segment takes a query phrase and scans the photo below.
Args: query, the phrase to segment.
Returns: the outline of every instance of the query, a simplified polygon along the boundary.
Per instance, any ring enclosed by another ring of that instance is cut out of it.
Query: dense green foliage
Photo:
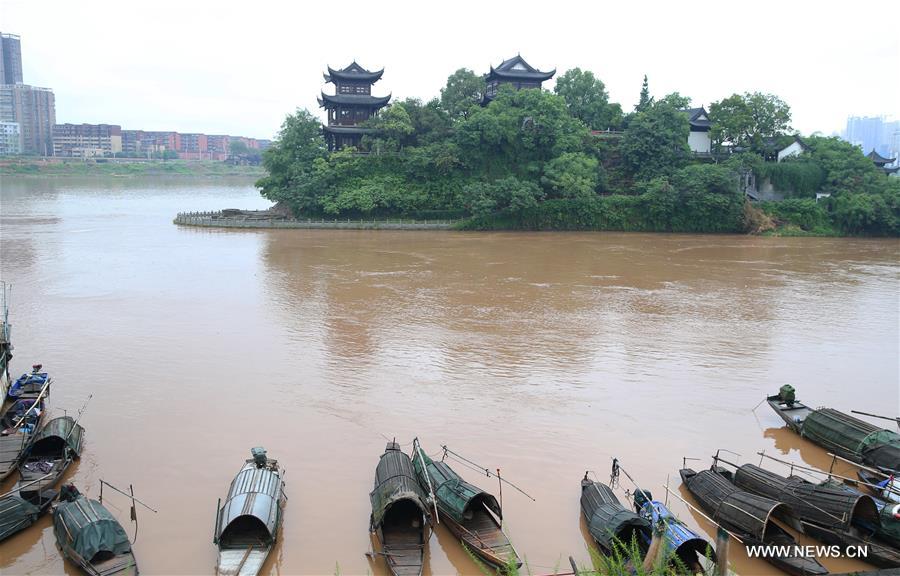
[[[268,175],[257,182],[263,196],[290,207],[295,215],[361,218],[389,216],[409,217],[463,215],[469,218],[459,226],[471,229],[602,230],[732,233],[744,231],[807,234],[899,235],[900,231],[900,180],[887,178],[856,148],[835,138],[804,138],[805,152],[782,163],[772,162],[773,145],[781,145],[791,120],[789,107],[774,95],[756,93],[731,96],[711,106],[712,132],[719,142],[738,146],[725,162],[715,163],[713,158],[696,159],[688,147],[690,99],[675,92],[659,99],[651,96],[645,77],[636,111],[623,117],[619,104],[610,103],[605,85],[591,73],[575,68],[558,77],[555,93],[533,89],[516,90],[504,84],[488,105],[482,105],[484,79],[463,68],[450,76],[439,98],[424,103],[412,98],[390,104],[366,124],[373,131],[362,140],[361,148],[327,153],[318,119],[303,109],[286,118],[277,141],[263,154]],[[788,193],[789,201],[751,206],[743,195],[751,173]],[[831,196],[816,203],[816,195],[823,192]],[[623,132],[605,132],[609,128],[624,128]]]
[[[580,120],[591,129],[600,130],[605,130],[618,127],[622,121],[622,110],[619,104],[609,102],[609,97],[604,83],[589,71],[583,71],[579,68],[574,68],[558,77],[554,89],[555,93],[563,97],[571,114]]]

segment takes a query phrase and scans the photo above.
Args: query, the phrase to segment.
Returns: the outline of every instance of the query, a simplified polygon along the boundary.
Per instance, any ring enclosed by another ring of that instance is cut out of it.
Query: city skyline
[[[318,6],[270,5],[248,12],[227,4],[161,2],[152,9],[136,12],[133,7],[102,1],[83,7],[52,1],[49,6],[10,0],[3,7],[4,30],[21,36],[26,84],[54,87],[59,122],[113,123],[153,130],[249,134],[257,138],[272,138],[286,115],[301,107],[325,118],[316,101],[326,66],[343,67],[354,59],[367,68],[386,70],[381,89],[396,101],[411,96],[426,100],[437,96],[450,73],[465,66],[480,74],[519,52],[538,68],[562,71],[575,67],[590,70],[606,83],[611,98],[629,112],[637,99],[643,74],[647,73],[654,96],[676,91],[692,98],[692,106],[706,106],[735,92],[758,91],[776,93],[792,107],[793,127],[803,133],[841,134],[849,116],[900,117],[900,73],[887,69],[900,49],[889,20],[825,6],[812,17],[804,8],[764,1],[750,14],[740,14],[741,29],[758,37],[726,36],[737,16],[711,3],[701,3],[692,11],[664,3],[651,8],[607,6],[593,15],[578,5],[517,4],[515,10],[473,3],[445,15],[404,2],[380,13],[348,1],[339,10]],[[334,28],[335,14],[357,14]]]

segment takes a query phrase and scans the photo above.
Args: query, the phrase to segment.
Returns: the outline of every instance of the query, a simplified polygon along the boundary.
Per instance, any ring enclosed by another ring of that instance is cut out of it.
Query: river
[[[891,240],[598,233],[505,233],[305,230],[221,230],[173,226],[176,211],[267,207],[248,180],[4,178],[0,180],[0,276],[11,285],[15,375],[40,362],[55,380],[50,407],[72,414],[93,394],[82,420],[87,432],[84,453],[67,478],[95,498],[101,479],[127,488],[160,512],[139,509],[136,554],[144,574],[213,574],[216,556],[212,537],[216,506],[252,446],[261,445],[286,468],[287,494],[283,538],[269,564],[271,574],[384,574],[383,564],[368,562],[370,493],[377,461],[391,437],[407,448],[416,435],[427,452],[439,455],[442,445],[502,474],[536,499],[532,501],[508,486],[503,491],[505,519],[511,539],[535,575],[568,569],[568,555],[588,564],[586,531],[580,517],[579,482],[587,469],[606,480],[612,457],[659,499],[668,480],[677,494],[683,456],[702,469],[719,448],[741,453],[741,461],[758,462],[757,450],[797,462],[827,465],[826,452],[785,431],[767,406],[754,407],[786,382],[796,386],[799,398],[812,405],[894,414],[899,410],[900,241]],[[46,519],[0,544],[2,574],[78,573],[56,550],[50,520]],[[429,574],[477,574],[476,566],[441,525],[428,546]],[[733,546],[731,555],[738,574],[772,574],[776,569]],[[105,499],[131,535],[126,498],[105,493]],[[710,525],[670,497],[673,510],[714,538]],[[497,481],[458,466],[465,478],[496,493]],[[854,560],[824,560],[833,571],[867,567]]]

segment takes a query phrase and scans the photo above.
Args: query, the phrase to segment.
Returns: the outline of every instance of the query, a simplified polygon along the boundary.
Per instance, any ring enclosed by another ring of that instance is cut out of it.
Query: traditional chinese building
[[[359,147],[363,135],[370,131],[360,125],[389,103],[391,95],[380,97],[371,95],[372,85],[380,79],[384,70],[369,72],[354,61],[344,69],[336,70],[328,67],[328,74],[324,74],[325,82],[335,84],[335,95],[329,95],[322,91],[318,104],[327,110],[327,123],[323,128],[329,151],[339,150],[345,147]]]
[[[711,144],[710,133],[711,123],[707,112],[703,106],[698,108],[691,108],[682,110],[688,115],[690,129],[688,143],[691,151],[697,154],[709,154],[711,151]]]
[[[506,60],[496,67],[491,66],[489,72],[485,77],[486,88],[483,103],[486,104],[496,96],[500,84],[510,84],[517,89],[535,88],[540,89],[543,82],[553,77],[556,71],[555,69],[548,72],[543,72],[532,67],[519,54],[516,57]]]
[[[874,164],[886,174],[889,175],[896,173],[900,168],[896,166],[892,167],[888,167],[887,165],[893,163],[897,158],[886,158],[882,156],[874,149],[866,156],[872,160]]]

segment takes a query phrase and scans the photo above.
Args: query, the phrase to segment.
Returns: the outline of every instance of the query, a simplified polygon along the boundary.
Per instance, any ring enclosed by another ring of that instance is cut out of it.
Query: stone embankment
[[[230,210],[210,212],[192,212],[178,213],[174,220],[174,224],[188,226],[261,229],[329,229],[384,230],[446,230],[453,229],[457,221],[451,220],[421,220],[393,218],[364,220],[315,218],[299,219],[289,217],[281,213],[269,210],[261,211]]]

